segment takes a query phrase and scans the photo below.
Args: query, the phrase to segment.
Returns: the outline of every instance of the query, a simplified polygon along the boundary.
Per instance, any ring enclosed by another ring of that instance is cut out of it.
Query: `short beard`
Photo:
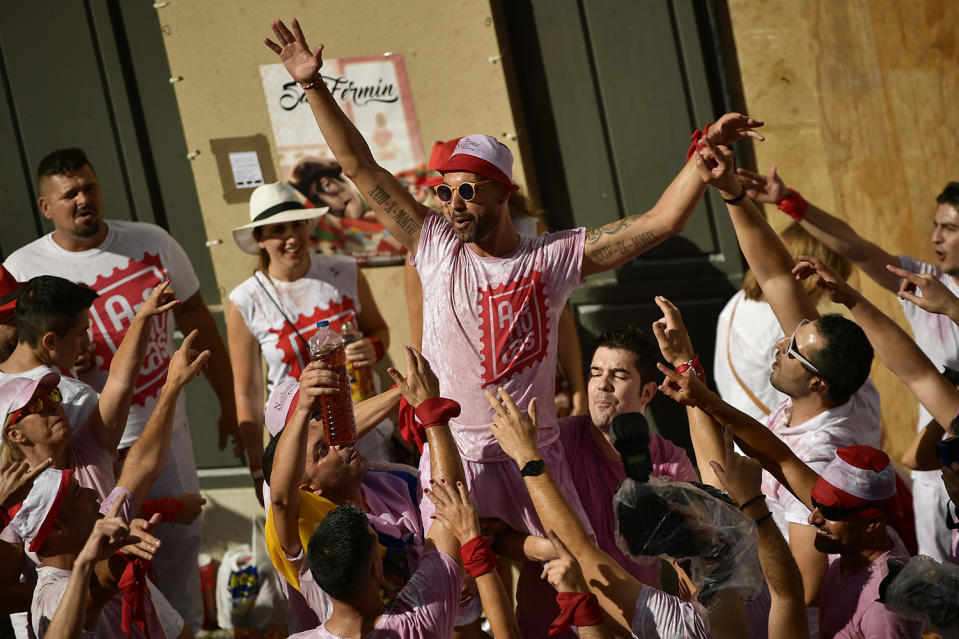
[[[94,237],[99,233],[101,222],[100,220],[96,220],[81,226],[75,226],[74,233],[77,237],[86,238]]]

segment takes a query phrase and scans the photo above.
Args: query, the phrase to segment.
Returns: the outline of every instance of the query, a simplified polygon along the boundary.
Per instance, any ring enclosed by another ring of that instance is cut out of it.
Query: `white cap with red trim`
[[[864,445],[854,445],[837,449],[835,458],[825,467],[812,491],[812,498],[826,506],[842,508],[871,508],[863,516],[872,516],[872,508],[892,514],[898,514],[897,484],[895,471],[887,454],[876,448]]]
[[[448,159],[436,169],[442,174],[460,171],[474,173],[488,179],[499,182],[515,190],[519,188],[512,183],[512,174],[513,156],[509,149],[493,137],[479,134],[472,134],[460,138]]]
[[[15,377],[0,385],[0,421],[5,426],[9,415],[29,404],[39,386],[43,386],[51,388],[56,388],[60,380],[60,375],[52,371],[36,378],[24,377]]]
[[[72,470],[47,469],[36,477],[30,492],[11,520],[10,525],[23,541],[28,544],[28,551],[38,552],[45,542],[60,511],[66,490],[72,477]]]

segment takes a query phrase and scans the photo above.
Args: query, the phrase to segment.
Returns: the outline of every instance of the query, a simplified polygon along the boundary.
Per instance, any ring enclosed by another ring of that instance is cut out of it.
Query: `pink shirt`
[[[433,639],[451,637],[457,613],[462,584],[462,571],[455,559],[432,546],[424,552],[418,568],[397,597],[390,610],[382,615],[374,628],[364,639]],[[342,639],[328,631],[322,624],[313,630],[292,635],[290,639]]]
[[[771,413],[766,426],[790,447],[793,453],[818,473],[835,457],[836,448],[861,444],[879,447],[881,431],[879,418],[880,408],[878,392],[870,379],[843,405],[825,411],[798,425],[788,426],[792,411],[791,399],[785,400]],[[768,472],[763,471],[762,491],[767,497],[767,503],[784,537],[788,540],[788,523],[807,525],[810,511]]]
[[[893,547],[874,561],[866,568],[851,576],[843,577],[840,570],[840,555],[829,555],[826,571],[822,580],[820,615],[820,639],[903,639],[922,636],[922,621],[910,620],[889,610],[878,601],[880,581],[888,574],[887,561],[891,559],[905,563],[908,559],[908,554],[895,532],[887,528]]]
[[[566,453],[566,459],[579,496],[594,531],[598,547],[609,555],[627,571],[643,583],[654,586],[659,582],[660,567],[658,558],[650,557],[637,561],[624,554],[617,545],[615,527],[616,519],[612,502],[616,489],[625,476],[622,462],[609,460],[600,450],[590,434],[591,429],[595,428],[589,414],[564,418],[559,421],[560,438]],[[699,481],[698,476],[684,450],[658,435],[650,434],[650,455],[653,465],[651,476],[668,478],[674,481]]]
[[[490,432],[491,410],[482,390],[504,387],[523,410],[535,396],[544,409],[539,416],[539,437],[542,445],[558,439],[556,418],[553,410],[558,318],[569,295],[580,284],[585,233],[582,229],[543,234],[537,238],[520,236],[517,248],[504,257],[482,258],[455,237],[452,227],[442,216],[432,211],[426,218],[415,257],[411,259],[421,278],[423,290],[423,350],[439,380],[441,394],[461,403],[461,415],[450,422],[460,453],[472,461],[505,461],[506,457]]]
[[[708,639],[710,636],[708,614],[706,609],[699,602],[684,602],[677,597],[649,587],[644,587],[637,599],[631,627],[633,637],[644,638],[661,638]]]

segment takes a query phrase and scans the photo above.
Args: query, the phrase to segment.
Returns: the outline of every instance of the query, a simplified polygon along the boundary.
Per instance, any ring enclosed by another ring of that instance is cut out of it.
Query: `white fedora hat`
[[[329,207],[315,208],[305,208],[297,191],[284,181],[258,186],[251,195],[250,204],[251,223],[235,228],[232,232],[235,242],[243,251],[255,255],[259,253],[259,246],[253,234],[255,228],[266,225],[303,220],[316,220],[328,211]]]

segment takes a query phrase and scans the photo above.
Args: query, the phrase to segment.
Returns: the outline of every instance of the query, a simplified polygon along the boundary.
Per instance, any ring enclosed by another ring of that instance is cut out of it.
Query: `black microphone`
[[[652,471],[652,464],[649,451],[649,427],[646,419],[641,413],[633,412],[618,415],[613,419],[610,437],[612,444],[620,454],[626,475],[638,482],[647,482]]]

